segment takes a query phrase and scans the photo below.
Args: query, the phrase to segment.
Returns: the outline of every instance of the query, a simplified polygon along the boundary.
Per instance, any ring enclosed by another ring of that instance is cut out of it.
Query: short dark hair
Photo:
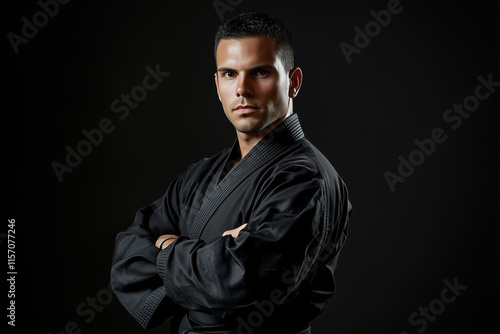
[[[290,31],[280,20],[266,13],[260,12],[243,13],[222,23],[217,32],[215,37],[214,56],[215,58],[220,39],[235,39],[247,37],[264,36],[273,37],[276,44],[277,52],[283,61],[283,65],[287,71],[291,70],[294,66],[294,58],[293,43]]]

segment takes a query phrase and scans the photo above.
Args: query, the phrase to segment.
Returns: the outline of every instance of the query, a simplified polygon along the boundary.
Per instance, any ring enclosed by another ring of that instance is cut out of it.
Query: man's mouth
[[[233,109],[233,110],[235,113],[240,114],[248,114],[254,112],[259,109],[259,108],[253,105],[240,105]]]

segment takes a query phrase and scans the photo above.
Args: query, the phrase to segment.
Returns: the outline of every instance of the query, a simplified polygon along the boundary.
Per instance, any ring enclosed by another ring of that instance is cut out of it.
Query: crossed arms
[[[192,195],[188,183],[191,177],[182,177],[173,183],[162,198],[138,211],[132,226],[117,235],[111,275],[112,288],[121,302],[143,327],[150,328],[160,323],[175,312],[187,309],[206,311],[223,318],[263,298],[268,298],[271,291],[281,289],[286,296],[306,279],[313,278],[308,273],[313,270],[319,254],[334,235],[333,220],[342,220],[345,213],[340,205],[337,218],[325,220],[324,200],[328,201],[320,181],[315,178],[315,174],[302,166],[293,166],[278,171],[261,186],[264,191],[251,192],[256,198],[240,201],[247,204],[251,214],[240,221],[236,217],[230,226],[238,226],[219,233],[223,235],[207,243],[201,239],[189,239],[181,229],[193,207],[182,194]],[[231,205],[222,211],[228,217],[236,213]],[[342,197],[338,202],[332,205],[342,204]],[[331,293],[323,293],[321,298]],[[248,224],[240,224],[246,220]]]
[[[165,234],[160,236],[157,240],[155,244],[155,246],[161,250],[165,249],[167,247],[171,244],[179,237],[178,235],[170,234]],[[246,227],[247,223],[246,223],[234,229],[228,230],[223,233],[222,236],[230,235],[234,238],[238,237],[240,231],[245,227]]]

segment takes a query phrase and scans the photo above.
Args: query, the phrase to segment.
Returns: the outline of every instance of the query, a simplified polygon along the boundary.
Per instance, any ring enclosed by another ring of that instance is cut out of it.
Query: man
[[[304,136],[297,115],[293,113],[293,100],[298,94],[302,81],[302,70],[293,64],[293,49],[290,33],[280,21],[264,13],[245,13],[225,22],[218,30],[215,41],[216,72],[215,83],[225,114],[236,129],[237,139],[233,147],[192,165],[169,185],[164,197],[138,211],[133,226],[117,235],[111,275],[113,289],[121,302],[144,328],[156,326],[172,315],[171,329],[173,333],[310,333],[310,322],[324,310],[335,290],[333,275],[339,252],[347,235],[347,225],[351,210],[346,187],[329,162]]]

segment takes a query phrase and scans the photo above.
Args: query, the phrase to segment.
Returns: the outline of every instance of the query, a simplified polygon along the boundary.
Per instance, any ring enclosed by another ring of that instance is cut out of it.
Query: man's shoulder
[[[276,168],[280,170],[307,172],[308,174],[320,176],[337,175],[337,172],[329,160],[325,155],[308,140],[304,138],[294,143],[296,144],[289,148],[276,164]]]

